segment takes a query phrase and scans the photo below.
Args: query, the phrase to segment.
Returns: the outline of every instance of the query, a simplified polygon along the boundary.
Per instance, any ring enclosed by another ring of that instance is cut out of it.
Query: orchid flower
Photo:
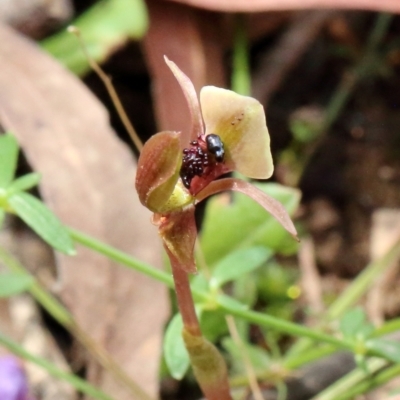
[[[194,213],[196,204],[208,197],[221,191],[232,190],[241,192],[251,197],[273,215],[289,233],[296,237],[296,230],[285,209],[280,203],[246,181],[233,178],[217,179],[222,175],[236,171],[250,178],[263,179],[269,178],[273,172],[273,165],[270,147],[270,141],[263,108],[259,102],[253,98],[239,95],[231,91],[207,85],[201,89],[199,102],[194,86],[188,77],[171,61],[165,57],[165,61],[179,83],[187,101],[191,115],[191,130],[187,132],[164,131],[156,134],[147,141],[142,150],[138,163],[136,186],[139,198],[143,205],[154,212],[153,221],[159,228],[159,233],[171,262],[177,300],[183,323],[183,339],[190,358],[194,373],[205,395],[208,400],[231,400],[226,364],[214,345],[202,336],[191,293],[188,274],[196,272],[194,257],[194,247],[197,234]]]
[[[242,96],[231,91],[211,86],[204,86],[200,92],[200,103],[191,80],[171,61],[165,57],[165,61],[177,80],[186,98],[192,118],[191,131],[185,132],[163,131],[151,137],[144,146],[139,158],[136,179],[136,190],[143,205],[154,212],[153,221],[158,227],[165,249],[170,259],[178,304],[183,323],[183,338],[196,378],[208,400],[231,400],[226,364],[215,346],[202,336],[194,305],[187,273],[197,272],[193,253],[197,234],[194,212],[196,204],[213,194],[227,190],[234,190],[250,196],[274,216],[289,233],[296,237],[296,230],[286,211],[280,203],[246,181],[233,178],[216,179],[227,173],[236,171],[250,178],[265,179],[272,175],[273,167],[269,136],[263,107],[258,101],[250,97]]]
[[[193,252],[197,234],[194,216],[195,205],[206,198],[221,191],[234,190],[250,196],[274,216],[289,233],[296,237],[296,230],[285,209],[280,203],[249,183],[240,179],[228,178],[215,180],[222,175],[235,170],[248,178],[263,179],[269,178],[273,172],[273,165],[270,147],[270,140],[262,105],[256,99],[240,95],[232,91],[212,86],[204,86],[200,92],[200,104],[193,85],[189,78],[171,61],[165,57],[166,62],[180,85],[186,98],[192,118],[192,130],[184,133],[168,131],[157,133],[145,145],[139,159],[136,186],[140,200],[147,208],[154,212],[154,222],[157,224],[167,252],[187,272],[196,272]]]

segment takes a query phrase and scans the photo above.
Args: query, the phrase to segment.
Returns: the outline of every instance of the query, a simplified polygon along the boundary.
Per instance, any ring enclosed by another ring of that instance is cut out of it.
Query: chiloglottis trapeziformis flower
[[[163,131],[152,136],[145,144],[138,161],[138,170],[136,180],[136,187],[141,203],[154,213],[153,221],[159,228],[159,233],[163,240],[164,246],[170,258],[188,272],[196,272],[193,250],[197,234],[194,216],[195,205],[209,196],[223,191],[232,190],[244,193],[255,200],[277,219],[288,232],[296,238],[297,233],[292,221],[284,208],[280,203],[246,181],[233,178],[215,179],[226,173],[236,171],[250,178],[261,179],[269,178],[273,172],[273,164],[270,146],[270,140],[263,107],[256,99],[238,94],[232,91],[212,86],[204,86],[200,92],[200,103],[191,80],[171,61],[165,56],[165,60],[181,87],[189,107],[192,122],[190,132]]]

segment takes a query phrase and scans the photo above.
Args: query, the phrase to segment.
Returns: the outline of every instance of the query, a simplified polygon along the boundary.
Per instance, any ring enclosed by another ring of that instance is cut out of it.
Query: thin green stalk
[[[52,297],[48,292],[44,290],[36,280],[10,253],[0,246],[0,259],[10,270],[19,274],[31,276],[35,279],[34,283],[30,286],[29,291],[34,298],[58,321],[62,326],[69,326],[73,321],[72,317],[67,310]]]
[[[90,353],[93,357],[121,383],[130,391],[131,395],[138,399],[147,400],[152,400],[120,367],[105,350],[94,341],[76,322],[70,313],[50,294],[36,281],[30,286],[29,291],[38,303],[59,323],[73,335]],[[32,276],[19,262],[4,249],[0,246],[0,258],[10,270],[22,274]]]
[[[286,369],[290,370],[294,370],[304,365],[334,353],[338,350],[336,346],[328,345],[310,349],[306,352],[301,353],[294,357],[283,361],[283,365]]]
[[[387,322],[380,327],[376,329],[374,333],[370,336],[373,337],[378,337],[390,334],[390,333],[399,332],[400,330],[400,318],[396,318]]]
[[[395,242],[395,243],[388,251],[387,253],[380,258],[368,264],[365,269],[361,272],[353,282],[329,308],[326,314],[326,320],[333,320],[340,317],[361,298],[379,276],[400,257],[400,239]]]
[[[227,313],[253,323],[263,326],[268,327],[287,334],[306,338],[306,343],[309,343],[308,339],[320,341],[334,346],[340,349],[346,349],[354,352],[354,343],[319,331],[314,328],[312,329],[268,315],[253,311],[247,309],[239,303],[228,296],[223,295],[218,297],[213,303],[218,307]],[[72,229],[68,229],[75,241],[88,247],[106,256],[112,260],[139,271],[172,287],[173,283],[172,279],[169,275],[133,258],[128,255],[105,244],[97,240]],[[196,290],[192,290],[193,295],[197,298],[207,302],[208,301],[213,302],[208,293]]]
[[[231,300],[228,296],[220,296],[216,302],[216,304],[219,308],[227,313],[244,319],[247,321],[256,323],[260,325],[272,328],[284,333],[297,336],[302,336],[338,346],[340,348],[352,349],[354,347],[351,343],[300,325],[279,319],[275,317],[252,311],[247,310],[245,306],[241,307],[239,302]],[[68,230],[75,241],[104,255],[112,260],[139,271],[155,279],[168,285],[169,287],[173,287],[173,282],[170,275],[133,258],[126,254],[89,236],[72,229]],[[210,301],[209,294],[196,290],[191,290],[195,297],[204,301]]]
[[[386,34],[393,17],[391,14],[379,14],[372,31],[369,36],[364,55],[348,75],[346,75],[333,95],[327,107],[327,111],[325,120],[323,124],[322,131],[327,131],[335,120],[336,120],[346,104],[351,95],[352,92],[358,82],[372,72],[375,67],[375,59],[377,56],[377,49]]]
[[[354,67],[344,74],[338,86],[332,95],[327,106],[325,108],[325,114],[324,119],[317,133],[319,136],[313,143],[308,145],[308,150],[298,158],[296,172],[291,179],[293,185],[299,178],[302,172],[306,167],[315,151],[319,146],[323,139],[323,134],[327,132],[338,118],[349,100],[357,84],[366,77],[376,75],[378,71],[377,67],[379,62],[383,62],[383,58],[378,53],[378,47],[382,41],[386,33],[393,18],[392,14],[380,14],[377,18],[374,26],[370,34],[366,45],[362,55],[357,62]],[[296,140],[294,146],[299,146]]]
[[[233,50],[233,66],[231,87],[233,91],[242,95],[249,96],[251,93],[251,81],[249,61],[249,46],[247,36],[247,25],[246,27],[247,17],[245,14],[235,14],[235,26]]]
[[[378,276],[382,274],[388,267],[400,257],[400,238],[388,251],[387,253],[380,258],[368,264],[365,268],[328,309],[322,322],[323,326],[334,320],[339,318],[348,310],[357,303],[370,287]],[[297,357],[303,352],[308,351],[313,344],[313,342],[307,339],[301,339],[291,348],[287,355],[287,361]]]
[[[69,383],[79,391],[87,395],[100,400],[112,400],[114,399],[99,389],[91,385],[84,380],[74,375],[59,369],[51,363],[44,359],[31,354],[18,344],[0,332],[0,344],[16,355],[29,361],[43,368],[51,375],[64,381]]]
[[[165,284],[170,288],[174,287],[173,279],[171,275],[163,271],[157,269],[139,260],[135,259],[127,254],[112,247],[102,242],[76,230],[69,228],[68,230],[73,240],[99,253],[116,262],[126,266],[144,274],[160,282]]]
[[[367,361],[366,369],[357,368],[314,397],[313,400],[337,400],[354,399],[359,394],[364,393],[386,382],[391,378],[399,374],[400,370],[400,365],[398,364],[393,367],[382,370],[390,365],[388,361],[381,359],[372,359]]]
[[[276,329],[278,331],[286,333],[291,335],[305,337],[327,343],[335,346],[341,349],[353,350],[354,346],[352,342],[326,334],[314,329],[310,329],[298,324],[293,323],[270,316],[270,315],[244,309],[237,306],[237,305],[225,300],[225,296],[220,296],[217,301],[220,308],[227,313],[244,319],[255,324]]]
[[[340,397],[332,397],[332,400],[347,400],[354,399],[357,395],[365,393],[383,385],[388,382],[392,379],[398,377],[400,374],[400,364],[397,364],[390,367],[386,368],[372,377],[368,376],[358,384],[354,386],[349,388],[347,392]],[[322,400],[319,397],[318,400]],[[395,397],[392,398],[395,399]]]
[[[367,52],[372,52],[376,51],[386,34],[394,17],[394,14],[385,13],[381,13],[377,18],[374,28],[371,33],[368,39],[367,48]]]

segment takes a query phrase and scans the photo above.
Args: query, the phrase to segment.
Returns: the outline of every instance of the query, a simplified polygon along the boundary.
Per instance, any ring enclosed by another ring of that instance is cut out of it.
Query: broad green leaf
[[[100,0],[87,10],[71,23],[79,29],[90,57],[99,63],[105,61],[115,49],[119,48],[130,39],[141,39],[147,30],[148,20],[146,6],[143,0]],[[62,63],[75,73],[81,76],[91,70],[88,60],[83,52],[79,42],[75,36],[64,29],[64,30],[46,39],[42,42],[42,46]]]
[[[254,247],[246,249],[241,249],[234,251],[226,256],[217,263],[212,273],[212,277],[209,285],[213,288],[217,288],[230,281],[234,280],[242,275],[247,274],[259,267],[270,257],[272,256],[272,250],[264,247]]]
[[[196,275],[192,276],[190,286],[191,284],[191,288],[200,292],[208,293],[209,291],[209,283],[203,273],[204,272],[200,272]]]
[[[235,194],[233,203],[228,203],[226,194],[213,197],[208,201],[201,237],[201,245],[207,264],[213,266],[224,257],[235,250],[259,246],[270,248],[275,252],[281,252],[287,254],[293,253],[297,249],[297,244],[291,236],[281,227],[279,223],[251,198],[239,193]],[[289,188],[273,183],[266,184],[256,184],[256,186],[282,203],[291,215],[298,206],[300,199],[300,192],[296,189]]]
[[[7,188],[11,182],[14,176],[16,168],[18,157],[18,145],[17,141],[13,135],[9,134],[0,135],[0,188]]]
[[[385,358],[392,361],[396,363],[400,363],[400,343],[392,340],[386,339],[380,339],[376,339],[368,340],[366,344],[367,348],[374,351]]]
[[[358,330],[365,322],[365,315],[364,311],[360,308],[355,308],[345,313],[340,321],[340,330],[345,338],[354,338]]]
[[[40,200],[26,192],[19,192],[12,195],[8,198],[8,202],[17,215],[41,237],[54,248],[69,255],[73,255],[75,252],[72,241],[67,230],[66,229],[59,220]]]
[[[0,275],[0,297],[9,297],[23,292],[29,289],[34,282],[34,278],[28,275],[15,273],[4,273]]]
[[[181,316],[178,312],[172,319],[168,325],[164,338],[164,354],[165,360],[172,377],[179,380],[183,378],[190,365],[190,361],[189,356],[184,344],[182,333],[183,325]]]
[[[372,325],[366,321],[366,317],[364,311],[360,308],[355,308],[345,313],[340,322],[340,329],[343,334],[345,338],[364,338],[368,336],[374,329]]]
[[[36,173],[30,173],[16,179],[9,185],[8,190],[9,193],[13,193],[30,189],[38,184],[40,180],[41,176],[40,174]]]

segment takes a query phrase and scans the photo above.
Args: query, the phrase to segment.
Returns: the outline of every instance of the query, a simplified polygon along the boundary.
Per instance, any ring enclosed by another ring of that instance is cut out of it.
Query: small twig
[[[320,316],[324,309],[322,295],[321,281],[315,261],[315,251],[313,242],[311,238],[304,238],[303,237],[298,256],[299,260],[299,265],[301,273],[301,284],[303,288],[306,299],[313,312]]]
[[[110,78],[102,69],[99,65],[89,54],[87,50],[81,35],[80,31],[77,27],[73,26],[69,26],[68,31],[76,36],[84,54],[93,70],[98,76],[105,86],[108,93],[123,124],[135,146],[140,153],[142,151],[143,145],[138,135],[130,121],[119,97],[114,87]]]
[[[320,132],[326,132],[336,120],[346,104],[358,82],[371,72],[371,68],[377,49],[388,29],[393,18],[393,15],[387,14],[380,14],[377,18],[373,29],[369,36],[367,44],[363,56],[359,62],[349,73],[344,75],[337,89],[333,95],[326,109],[326,117]]]
[[[243,359],[244,368],[245,368],[249,383],[253,396],[255,400],[264,400],[262,393],[258,384],[255,372],[248,355],[246,350],[240,337],[234,319],[230,314],[225,317],[227,323],[230,334],[232,338],[240,350],[240,353]]]

